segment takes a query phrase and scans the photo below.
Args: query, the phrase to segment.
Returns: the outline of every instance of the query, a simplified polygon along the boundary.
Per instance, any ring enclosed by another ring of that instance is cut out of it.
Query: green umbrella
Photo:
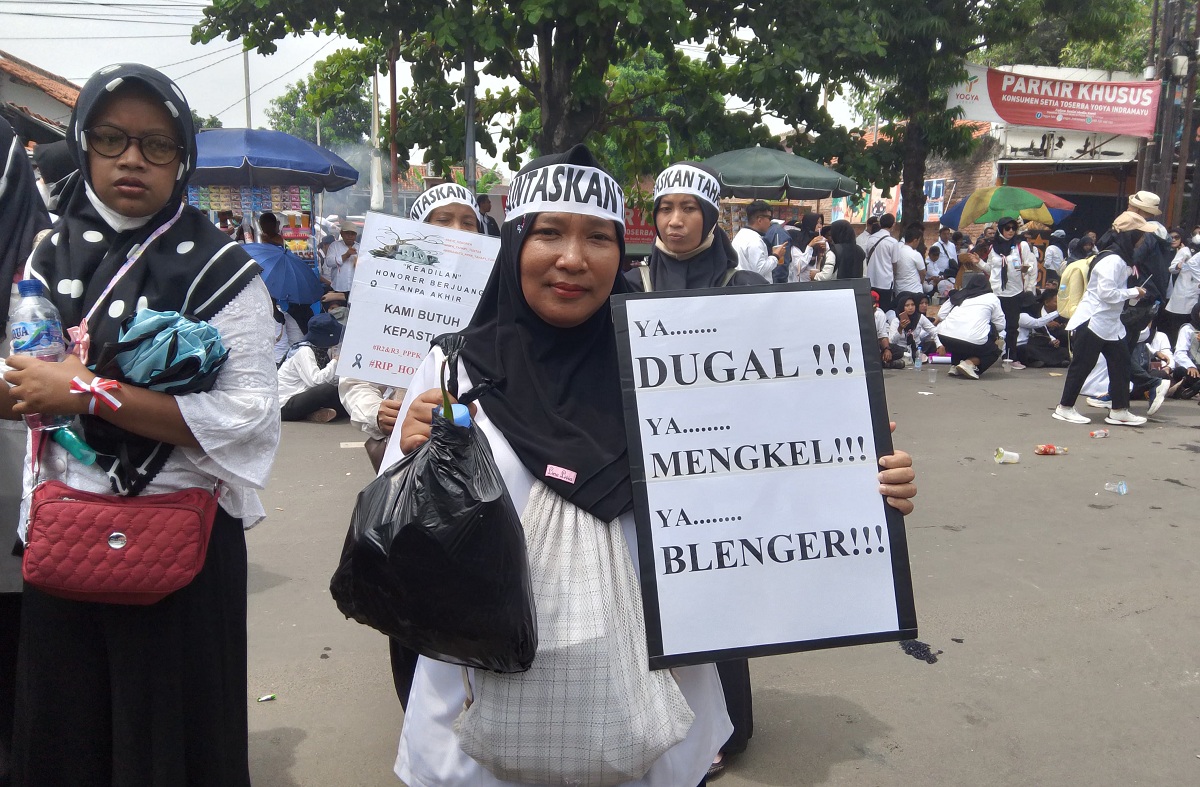
[[[703,162],[716,171],[722,186],[722,195],[750,199],[780,200],[785,199],[801,200],[848,196],[857,193],[858,187],[854,181],[832,170],[794,154],[770,148],[755,147],[721,153]]]

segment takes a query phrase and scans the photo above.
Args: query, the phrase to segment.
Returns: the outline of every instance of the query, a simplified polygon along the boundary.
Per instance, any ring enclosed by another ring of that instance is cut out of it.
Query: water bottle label
[[[44,352],[57,353],[61,352],[65,345],[60,324],[53,320],[36,320],[34,321],[14,322],[11,327],[12,345],[12,351],[17,354],[36,354]]]

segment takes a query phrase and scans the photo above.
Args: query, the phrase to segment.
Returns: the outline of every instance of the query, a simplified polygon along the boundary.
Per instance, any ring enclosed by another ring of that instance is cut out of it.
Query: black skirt
[[[26,586],[22,605],[13,761],[13,785],[31,787],[249,787],[247,702],[246,547],[241,522],[219,509],[203,569],[190,585],[156,604],[145,606],[95,604],[60,599]]]

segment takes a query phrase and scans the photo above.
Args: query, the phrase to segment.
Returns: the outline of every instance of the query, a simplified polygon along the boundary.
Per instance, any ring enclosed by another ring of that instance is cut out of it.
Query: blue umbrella
[[[325,149],[307,141],[279,131],[259,129],[213,129],[197,134],[197,170],[190,180],[192,186],[308,186],[316,192],[341,190],[357,183],[360,174],[340,157]]]
[[[307,305],[319,300],[324,293],[324,288],[309,264],[291,252],[281,247],[268,244],[250,243],[243,246],[245,250],[263,269],[262,277],[273,299],[289,303]]]
[[[217,331],[209,323],[182,316],[176,312],[165,312],[143,309],[122,323],[117,342],[105,344],[98,356],[95,369],[98,374],[166,393],[190,393],[210,390],[228,355]]]

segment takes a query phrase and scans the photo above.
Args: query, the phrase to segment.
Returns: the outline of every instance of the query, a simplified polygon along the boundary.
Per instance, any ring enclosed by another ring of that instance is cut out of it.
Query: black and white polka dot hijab
[[[179,88],[166,76],[146,65],[124,64],[103,67],[84,84],[67,130],[70,150],[81,172],[85,188],[76,189],[59,209],[60,217],[51,235],[36,249],[27,272],[41,281],[62,315],[64,327],[74,327],[90,311],[131,253],[152,236],[156,236],[96,310],[88,325],[91,342],[89,359],[94,359],[105,342],[115,342],[121,322],[141,309],[176,311],[208,320],[237,295],[258,272],[258,266],[200,211],[181,204],[188,180],[196,167],[196,141],[190,107]],[[183,151],[178,162],[174,189],[165,207],[147,220],[124,217],[102,204],[91,187],[85,130],[106,98],[129,82],[138,82],[161,100],[175,123]]]
[[[92,368],[105,344],[117,342],[121,324],[142,309],[179,312],[203,320],[211,319],[259,274],[259,266],[197,209],[182,204],[187,182],[196,167],[197,146],[190,107],[180,90],[169,78],[144,64],[119,64],[100,69],[84,84],[70,121],[67,138],[72,156],[81,171],[84,187],[71,190],[50,236],[35,249],[25,274],[40,280],[61,314],[65,330],[76,326],[90,313],[87,325],[90,347],[84,360]],[[175,186],[166,205],[150,219],[125,217],[102,203],[91,187],[85,131],[107,97],[129,83],[136,83],[162,101],[174,123],[183,151],[176,166]],[[161,468],[172,448],[128,433],[96,417],[84,416],[84,437],[96,451],[118,494],[137,493]],[[106,288],[132,256],[135,262],[106,295]]]

